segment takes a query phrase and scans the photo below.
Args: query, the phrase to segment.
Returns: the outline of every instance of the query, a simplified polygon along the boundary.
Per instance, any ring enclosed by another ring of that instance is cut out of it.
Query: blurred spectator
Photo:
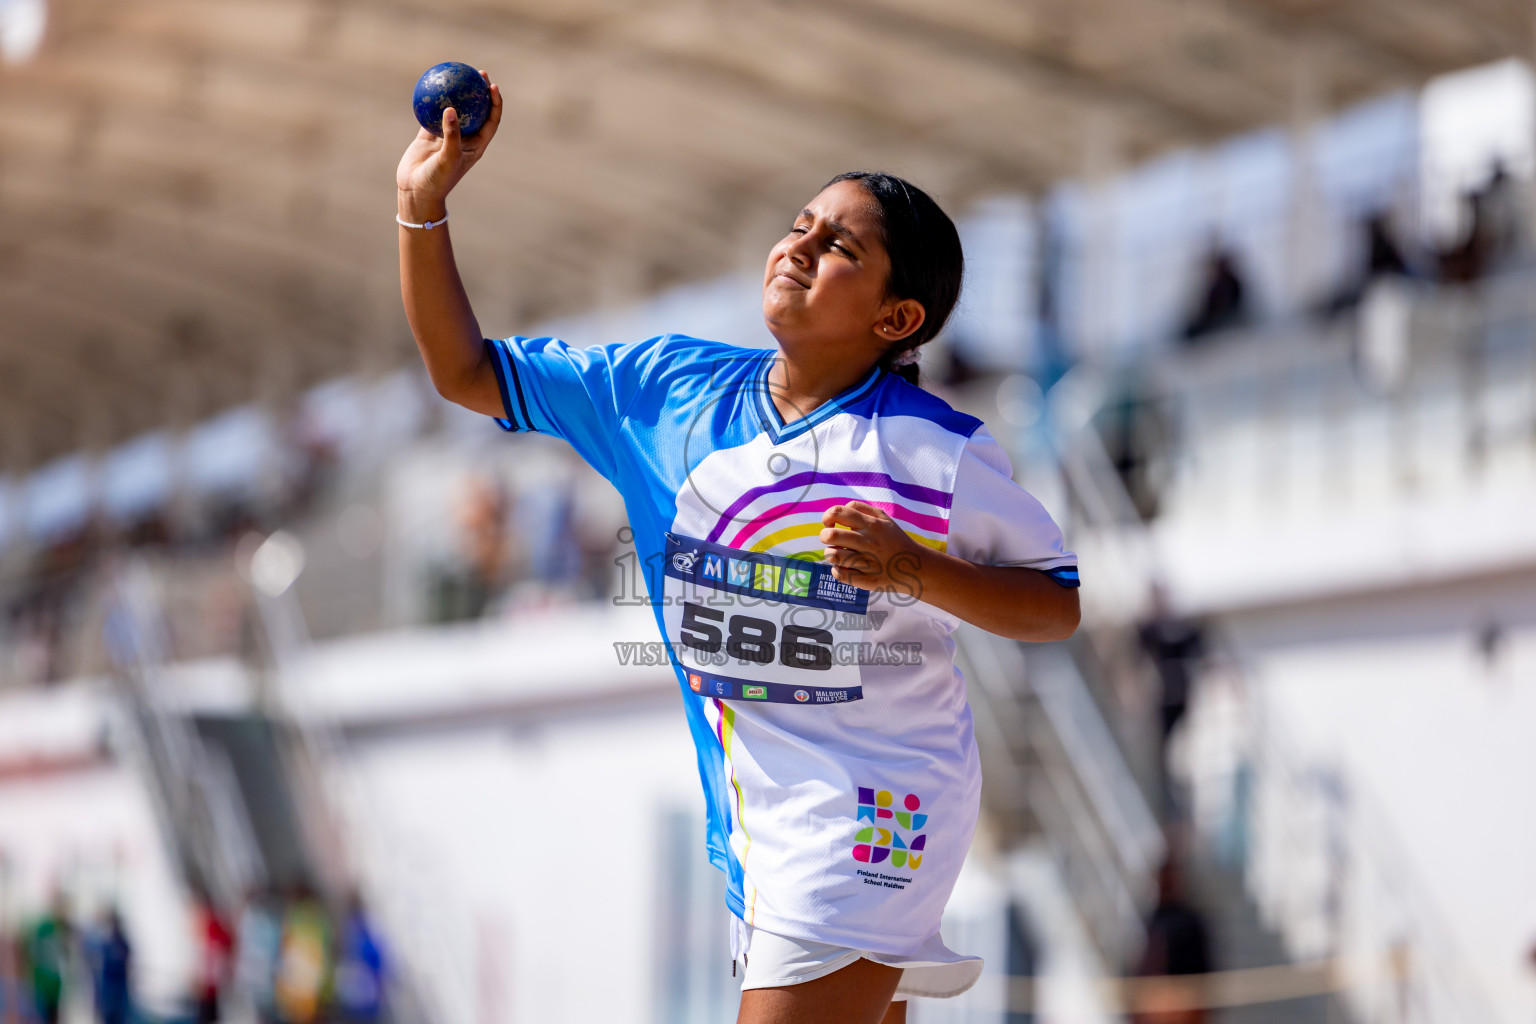
[[[461,520],[467,549],[472,595],[470,617],[479,617],[502,583],[508,544],[506,525],[508,509],[507,495],[499,482],[487,476],[477,476],[471,481],[461,512]]]
[[[1207,256],[1200,296],[1182,330],[1181,335],[1184,339],[1192,341],[1201,337],[1243,325],[1249,318],[1245,285],[1234,255],[1229,250],[1214,246]]]
[[[1357,306],[1373,283],[1380,279],[1408,277],[1412,274],[1409,263],[1398,240],[1390,218],[1385,211],[1376,211],[1367,216],[1361,223],[1362,246],[1360,263],[1356,271],[1326,304],[1326,312],[1333,313]]]
[[[24,999],[24,984],[21,976],[23,969],[23,957],[18,936],[7,930],[0,930],[0,1021],[4,1024],[18,1024],[22,1018],[21,1005]],[[4,859],[0,855],[0,881],[6,866]]]
[[[130,984],[132,951],[118,910],[114,907],[108,913],[100,933],[93,937],[90,960],[95,992],[96,1013],[99,1024],[128,1024],[132,1006]]]
[[[1181,873],[1171,856],[1161,867],[1158,874],[1158,902],[1147,920],[1145,945],[1134,974],[1140,977],[1185,976],[1208,974],[1213,970],[1208,930],[1203,915],[1184,899]],[[1205,1008],[1142,1010],[1131,1017],[1138,1024],[1199,1024],[1208,1018]]]
[[[1370,215],[1365,221],[1366,245],[1365,277],[1367,282],[1380,276],[1389,275],[1407,276],[1410,272],[1408,263],[1397,240],[1388,215],[1384,212],[1379,211]]]
[[[519,525],[526,538],[531,582],[535,583],[541,598],[570,592],[578,583],[581,571],[581,551],[577,531],[574,484],[567,476],[539,492],[525,497],[519,506]]]
[[[1065,261],[1062,231],[1054,218],[1047,217],[1042,220],[1038,237],[1038,272],[1035,278],[1036,344],[1031,373],[1046,393],[1065,374],[1072,364],[1063,327],[1059,297],[1060,283]]]
[[[1006,907],[1006,972],[1011,979],[1033,979],[1037,977],[1041,963],[1041,944],[1027,908],[1022,902],[1010,898]],[[1016,1007],[1016,997],[1009,996],[1009,1010],[1004,1015],[1003,1024],[1036,1024],[1037,1016],[1032,1008]]]
[[[301,888],[290,902],[284,915],[274,994],[279,1020],[287,1024],[309,1024],[318,1018],[328,997],[331,980],[332,935],[330,919],[313,893]]]
[[[1517,264],[1523,257],[1527,246],[1525,201],[1518,187],[1501,162],[1495,162],[1488,182],[1481,188],[1466,194],[1463,199],[1469,211],[1469,226],[1463,240],[1440,255],[1440,277],[1448,283],[1469,283]]]
[[[1496,273],[1507,269],[1519,262],[1525,248],[1526,234],[1525,200],[1521,189],[1501,161],[1495,161],[1488,182],[1472,196],[1474,230],[1482,236],[1484,248],[1485,273]]]
[[[287,423],[285,450],[288,471],[285,517],[295,517],[312,512],[338,472],[340,459],[335,440],[326,433],[310,411],[300,411],[295,418]]]
[[[70,936],[63,894],[56,891],[49,908],[27,931],[24,952],[33,1008],[42,1024],[57,1024],[62,997]]]
[[[205,891],[199,890],[194,893],[195,927],[199,953],[196,999],[197,1003],[196,1024],[209,1024],[222,1019],[221,996],[231,973],[233,938],[225,922]]]
[[[442,622],[480,618],[504,586],[509,546],[507,533],[508,497],[500,482],[486,475],[475,475],[466,483],[456,517],[460,529],[459,564],[439,569],[435,575],[430,616],[433,621]]]
[[[1139,628],[1140,643],[1154,665],[1159,683],[1159,761],[1164,816],[1171,816],[1177,805],[1172,792],[1168,753],[1170,734],[1188,709],[1194,666],[1205,654],[1204,627],[1196,621],[1176,615],[1172,610],[1165,586],[1158,581],[1152,585],[1150,616]]]
[[[24,598],[14,616],[12,630],[15,639],[12,645],[10,670],[19,681],[28,684],[46,683],[57,679],[62,658],[63,636],[61,616],[53,602],[45,597]]]
[[[624,520],[613,521],[613,517],[601,514],[590,508],[583,508],[577,518],[576,538],[581,564],[581,591],[584,598],[598,600],[615,598],[618,592],[615,588],[615,557],[622,548],[618,538]]]
[[[275,997],[275,978],[281,950],[282,932],[279,910],[271,894],[254,891],[247,898],[237,924],[237,944],[235,976],[237,986],[253,1006],[260,1024],[271,1024],[277,1020]]]
[[[143,515],[122,530],[121,537],[123,544],[129,547],[164,547],[172,541],[172,534],[165,509],[158,508]]]
[[[360,897],[354,893],[350,899],[346,920],[343,925],[335,981],[335,1002],[337,1014],[342,1020],[359,1024],[376,1024],[383,1016],[385,996],[386,967],[380,944]]]
[[[1459,284],[1469,283],[1482,277],[1486,269],[1488,240],[1485,226],[1479,222],[1475,200],[1472,194],[1463,195],[1463,201],[1471,210],[1470,226],[1460,241],[1439,254],[1439,278],[1446,283]]]
[[[1168,454],[1172,438],[1172,426],[1163,407],[1154,397],[1130,388],[1108,403],[1100,417],[1101,432],[1106,450],[1129,499],[1143,521],[1149,521],[1157,516],[1170,465]]]

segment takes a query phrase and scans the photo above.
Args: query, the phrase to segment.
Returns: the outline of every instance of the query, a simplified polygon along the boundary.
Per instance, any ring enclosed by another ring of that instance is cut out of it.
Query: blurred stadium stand
[[[1192,998],[1223,1022],[1517,1022],[1536,1013],[1532,726],[1536,726],[1536,259],[1536,92],[1529,69],[1531,7],[1501,0],[945,3],[862,0],[625,4],[0,0],[0,1009],[18,989],[14,939],[58,891],[86,930],[109,904],[128,920],[141,1017],[189,1020],[205,952],[186,919],[198,889],[233,924],[252,892],[318,892],[338,922],[349,893],[360,892],[389,950],[389,1019],[434,1024],[515,1020],[713,1022],[733,1014],[720,879],[701,857],[697,786],[669,672],[619,648],[653,638],[618,497],[559,443],[501,433],[430,393],[398,309],[387,176],[411,130],[405,94],[423,67],[451,56],[491,68],[509,97],[503,137],[454,200],[456,245],[484,327],[599,343],[672,330],[762,346],[757,264],[785,217],[827,176],[859,164],[909,173],[957,212],[969,262],[964,307],[923,364],[931,387],[987,420],[1083,557],[1085,626],[1069,644],[1024,646],[966,629],[956,634],[986,768],[983,827],[944,924],[951,944],[986,955],[989,971],[965,999],[916,1006],[918,1022],[1110,1021],[1169,992],[1115,980],[1138,972],[1166,858],[1210,927],[1216,973]],[[1199,624],[1207,640],[1175,719],[1142,632],[1156,613]],[[252,992],[227,984],[226,1019],[257,1020]],[[64,1003],[69,1024],[90,1018],[88,985]]]

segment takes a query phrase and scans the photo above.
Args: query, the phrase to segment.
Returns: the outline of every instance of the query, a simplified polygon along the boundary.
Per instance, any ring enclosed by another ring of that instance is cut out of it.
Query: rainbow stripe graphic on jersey
[[[772,483],[748,490],[723,510],[705,539],[742,550],[779,553],[794,558],[820,560],[824,550],[818,539],[825,509],[859,499],[888,513],[913,540],[942,552],[946,551],[951,493],[899,480],[880,472],[819,472],[813,470],[789,475]]]
[[[731,751],[735,728],[735,711],[728,705],[715,699],[712,703],[715,714],[715,729],[723,754],[724,763],[729,774],[730,786],[734,793],[734,811],[736,824],[740,828],[745,841],[741,854],[743,863],[750,849],[752,841],[742,816],[743,802],[741,788],[731,761]],[[748,923],[753,923],[755,915],[756,892],[754,887],[744,915]]]

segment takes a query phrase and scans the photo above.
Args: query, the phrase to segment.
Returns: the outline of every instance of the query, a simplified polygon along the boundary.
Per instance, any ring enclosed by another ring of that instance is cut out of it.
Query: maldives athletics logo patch
[[[923,804],[917,794],[909,793],[902,799],[903,810],[892,810],[894,799],[891,791],[859,787],[857,821],[868,821],[870,825],[859,830],[851,854],[859,863],[880,864],[888,860],[893,867],[915,870],[921,866],[927,835],[921,832],[930,815],[918,812]]]

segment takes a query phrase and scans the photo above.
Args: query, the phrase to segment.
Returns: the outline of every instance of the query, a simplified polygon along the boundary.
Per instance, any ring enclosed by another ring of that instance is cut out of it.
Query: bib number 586
[[[711,654],[724,650],[730,656],[745,662],[768,665],[776,660],[786,667],[820,671],[831,669],[833,636],[828,630],[791,624],[786,625],[779,639],[776,624],[769,620],[741,614],[731,615],[728,620],[722,610],[685,601],[679,639],[686,646]],[[717,623],[725,622],[725,632]]]

